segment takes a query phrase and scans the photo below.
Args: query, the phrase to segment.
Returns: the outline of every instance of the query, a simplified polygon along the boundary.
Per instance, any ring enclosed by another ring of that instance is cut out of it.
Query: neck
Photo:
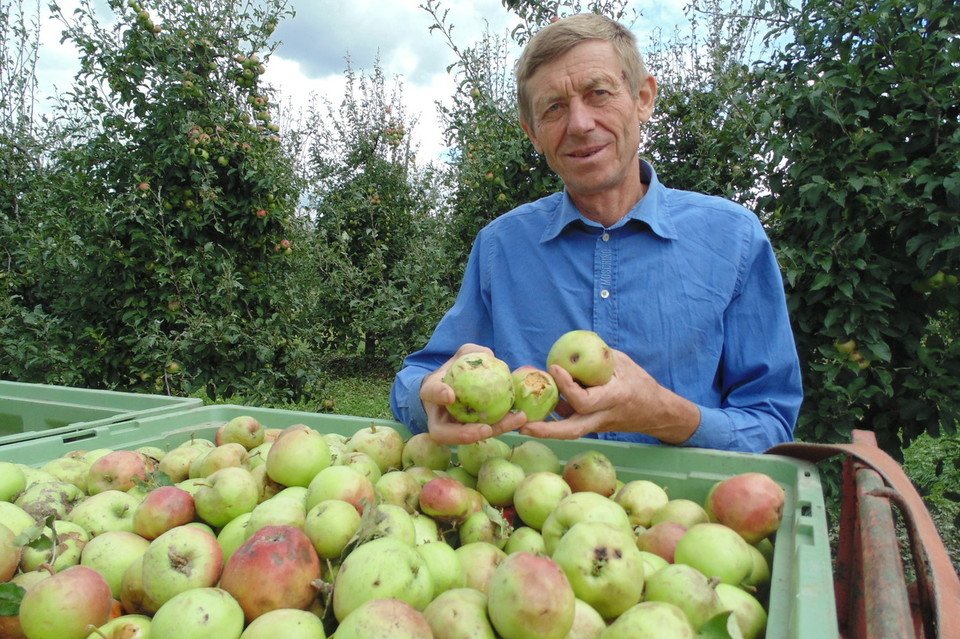
[[[640,181],[638,172],[635,180],[614,191],[607,191],[590,194],[568,192],[569,196],[580,212],[585,217],[606,227],[610,227],[618,222],[643,198],[648,189],[648,185]]]

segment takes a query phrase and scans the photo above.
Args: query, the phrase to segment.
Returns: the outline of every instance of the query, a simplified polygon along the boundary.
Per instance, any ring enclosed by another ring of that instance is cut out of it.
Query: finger
[[[550,439],[571,440],[579,438],[588,431],[584,430],[586,423],[582,416],[575,416],[568,419],[564,419],[555,421],[548,421],[528,422],[521,427],[519,431],[521,434],[540,438]]]
[[[464,424],[456,422],[436,422],[430,424],[430,438],[441,444],[451,445],[470,444],[493,436],[494,432],[490,425],[484,424]]]

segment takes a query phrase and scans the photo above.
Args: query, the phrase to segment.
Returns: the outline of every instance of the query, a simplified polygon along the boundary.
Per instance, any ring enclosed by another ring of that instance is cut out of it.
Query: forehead
[[[612,44],[604,40],[593,39],[579,43],[555,59],[541,65],[528,80],[528,88],[533,103],[559,98],[569,94],[575,94],[599,85],[618,85],[623,82],[624,70]]]

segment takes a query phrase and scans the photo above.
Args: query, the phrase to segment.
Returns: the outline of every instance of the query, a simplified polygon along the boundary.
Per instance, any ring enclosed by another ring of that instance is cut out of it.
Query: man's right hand
[[[456,398],[453,389],[442,381],[446,372],[454,361],[463,355],[476,352],[493,353],[491,349],[474,344],[464,344],[458,350],[455,355],[434,372],[424,377],[419,395],[428,418],[428,432],[435,442],[451,445],[468,444],[518,429],[527,421],[522,413],[510,412],[496,424],[462,423],[454,419],[446,407],[453,403]]]

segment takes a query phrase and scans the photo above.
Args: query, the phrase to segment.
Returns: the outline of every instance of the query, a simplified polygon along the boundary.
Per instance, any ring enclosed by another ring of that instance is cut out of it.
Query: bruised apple
[[[523,411],[529,421],[540,421],[546,418],[555,408],[559,400],[559,391],[553,377],[548,373],[531,366],[523,366],[512,371],[514,390],[514,409]]]
[[[555,341],[547,355],[547,367],[557,365],[566,370],[574,380],[585,386],[598,386],[607,383],[612,377],[614,369],[613,351],[596,332],[587,330],[573,330],[564,334]]]
[[[512,408],[514,401],[514,384],[508,364],[490,354],[482,352],[464,354],[454,361],[443,377],[443,382],[453,389],[456,400],[446,408],[454,418],[463,423],[480,423],[493,424],[501,420]]]

